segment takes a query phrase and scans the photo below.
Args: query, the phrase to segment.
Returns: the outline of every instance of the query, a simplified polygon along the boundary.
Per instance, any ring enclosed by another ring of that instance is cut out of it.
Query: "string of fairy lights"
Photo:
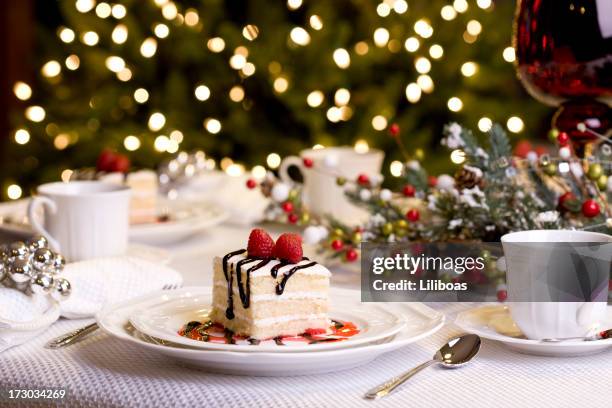
[[[378,27],[373,30],[371,41],[359,41],[351,47],[335,49],[330,57],[340,70],[349,69],[353,59],[366,55],[373,46],[393,53],[406,52],[414,57],[414,67],[418,77],[404,87],[406,100],[415,105],[425,95],[435,91],[435,82],[430,73],[433,63],[444,58],[445,50],[439,43],[428,43],[434,36],[435,29],[427,18],[420,18],[413,25],[413,34],[404,39],[393,38],[386,27]],[[144,58],[154,58],[161,42],[171,34],[171,27],[184,25],[197,30],[201,26],[198,10],[191,8],[180,10],[172,0],[153,0],[164,19],[153,24],[150,35],[140,42],[139,53]],[[115,19],[116,23],[109,36],[114,44],[121,45],[127,42],[130,36],[129,28],[122,21],[129,12],[123,4],[92,0],[76,0],[74,6],[79,13],[92,13],[101,19]],[[350,89],[338,88],[333,93],[333,99],[325,110],[326,94],[322,89],[306,90],[304,102],[311,108],[320,110],[331,123],[350,120],[353,114]],[[177,153],[185,135],[178,129],[167,129],[168,123],[162,111],[151,109],[146,125],[150,131],[157,134],[153,140],[153,148],[158,152]],[[49,60],[40,67],[40,75],[52,84],[60,83],[63,70],[74,71],[81,67],[81,58],[75,53],[69,53],[64,60]],[[306,18],[307,25],[293,27],[288,34],[288,42],[293,47],[308,47],[312,39],[310,32],[324,30],[325,22],[321,16],[313,14]],[[240,45],[234,49],[227,63],[243,80],[253,75],[257,68],[250,59],[248,46]],[[466,0],[455,0],[440,8],[440,15],[444,21],[452,21],[473,6],[489,12],[493,7],[492,0],[477,0],[470,5]],[[77,42],[95,48],[100,42],[100,34],[93,30],[78,32],[69,27],[61,26],[56,31],[60,41],[68,45]],[[109,55],[104,62],[105,66],[121,82],[128,83],[135,77],[129,63],[119,55]],[[290,78],[283,73],[281,64],[272,60],[266,67],[272,78],[271,83],[274,93],[283,94],[292,86]],[[408,11],[410,5],[404,0],[384,0],[376,6],[376,14],[383,19],[394,13],[401,15]],[[53,146],[62,151],[79,139],[69,132],[61,132],[54,123],[48,123],[45,127],[47,133],[53,137]],[[482,24],[475,18],[467,22],[462,37],[467,44],[473,44],[483,32]],[[31,105],[24,108],[24,117],[34,124],[44,124],[48,112],[41,105]],[[241,175],[246,171],[245,166],[226,157],[219,161],[219,167],[230,175]],[[18,100],[28,102],[35,92],[27,82],[19,81],[14,84],[13,91]],[[207,102],[213,93],[207,83],[195,83],[193,87],[193,97],[199,102]],[[223,130],[222,118],[207,117],[202,120],[203,129],[212,136]],[[139,87],[132,92],[133,102],[145,106],[155,90]],[[206,39],[205,45],[211,53],[220,53],[226,49],[226,41],[219,36]],[[32,137],[27,125],[14,130],[14,143],[21,145],[27,145]],[[123,145],[128,152],[140,149],[144,143],[138,135],[125,135]],[[479,74],[479,64],[475,61],[465,61],[459,68],[464,78]],[[389,125],[389,118],[382,113],[371,117],[371,126],[376,131],[384,131]],[[245,89],[240,85],[233,85],[227,94],[232,102],[241,103],[246,99]],[[247,42],[255,41],[259,35],[259,26],[247,23],[242,29],[242,35]],[[510,132],[521,133],[525,124],[518,115],[507,118],[506,126]],[[452,112],[460,112],[464,107],[464,102],[458,95],[447,99],[447,108]],[[6,194],[9,199],[19,199],[23,193],[21,187],[14,183],[7,186]],[[278,153],[272,152],[267,156],[265,165],[272,169],[278,168],[282,159]],[[515,50],[509,46],[501,51],[500,57],[508,63],[515,62]],[[478,130],[487,132],[494,122],[488,117],[482,117],[477,121]],[[389,169],[391,176],[401,176],[403,163],[392,161]],[[262,164],[251,168],[252,177],[264,178],[267,170]],[[303,7],[303,0],[287,0],[286,7],[293,12]],[[355,151],[366,153],[369,149],[368,141],[361,139],[355,142]],[[458,165],[466,159],[462,151],[453,151],[449,158]],[[62,179],[68,179],[73,170],[65,169],[62,173]],[[324,148],[320,144],[313,148]]]

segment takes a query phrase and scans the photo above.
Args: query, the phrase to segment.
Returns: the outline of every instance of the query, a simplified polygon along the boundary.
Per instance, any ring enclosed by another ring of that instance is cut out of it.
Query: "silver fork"
[[[84,338],[89,334],[94,332],[99,328],[98,324],[95,322],[93,323],[57,337],[49,341],[45,344],[45,348],[50,349],[56,349],[65,347],[76,343]],[[182,286],[179,284],[170,284],[162,286],[162,290],[172,290],[180,288]]]

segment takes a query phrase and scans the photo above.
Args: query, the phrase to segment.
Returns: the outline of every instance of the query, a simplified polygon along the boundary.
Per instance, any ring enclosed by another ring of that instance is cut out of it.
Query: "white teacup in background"
[[[130,189],[124,186],[95,181],[75,181],[70,183],[60,182],[44,184],[37,188],[38,195],[33,197],[28,208],[28,215],[31,224],[36,232],[47,237],[52,248],[60,252],[71,262],[100,257],[123,255],[127,248],[129,220],[129,207]],[[38,207],[44,206],[44,225],[40,223]]]
[[[384,156],[383,151],[372,149],[363,153],[358,152],[352,147],[346,146],[344,147],[332,147],[320,149],[308,149],[300,152],[300,157],[289,156],[284,159],[279,169],[279,173],[282,180],[287,183],[291,181],[288,171],[289,166],[298,166],[304,178],[303,197],[304,203],[313,214],[321,216],[330,215],[350,225],[355,225],[367,219],[369,215],[366,211],[354,205],[345,197],[343,188],[337,185],[336,178],[340,176],[352,181],[362,173],[372,177],[380,175]],[[314,165],[310,168],[306,168],[303,163],[304,158],[313,159]]]
[[[610,265],[612,261],[612,236],[593,232],[562,230],[535,230],[506,234],[501,238],[507,270],[508,304],[513,319],[525,335],[531,339],[578,337],[585,336],[600,328],[600,323],[606,314]],[[563,301],[545,301],[549,299],[563,299]]]

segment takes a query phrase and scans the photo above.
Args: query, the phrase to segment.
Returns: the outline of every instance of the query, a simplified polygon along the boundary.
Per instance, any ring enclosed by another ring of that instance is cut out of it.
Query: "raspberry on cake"
[[[309,332],[324,332],[331,326],[328,317],[328,300],[330,273],[328,269],[315,262],[303,257],[301,238],[298,234],[282,234],[274,245],[272,239],[264,230],[255,229],[250,234],[247,248],[231,252],[221,258],[217,257],[214,261],[213,292],[213,306],[210,317],[213,322],[218,323],[236,334],[259,340],[287,336],[293,336]]]

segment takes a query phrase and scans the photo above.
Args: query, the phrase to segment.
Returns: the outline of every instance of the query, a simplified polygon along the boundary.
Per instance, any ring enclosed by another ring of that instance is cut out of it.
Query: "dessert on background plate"
[[[250,234],[247,249],[236,250],[214,260],[212,309],[209,316],[210,322],[188,322],[178,334],[197,340],[214,341],[220,337],[230,343],[243,338],[256,345],[260,340],[273,339],[279,344],[284,340],[315,342],[344,340],[360,331],[350,322],[331,321],[328,316],[329,306],[329,289],[331,272],[322,265],[303,256],[302,241],[300,235],[287,233],[280,236],[276,242],[262,229],[253,229]]]

